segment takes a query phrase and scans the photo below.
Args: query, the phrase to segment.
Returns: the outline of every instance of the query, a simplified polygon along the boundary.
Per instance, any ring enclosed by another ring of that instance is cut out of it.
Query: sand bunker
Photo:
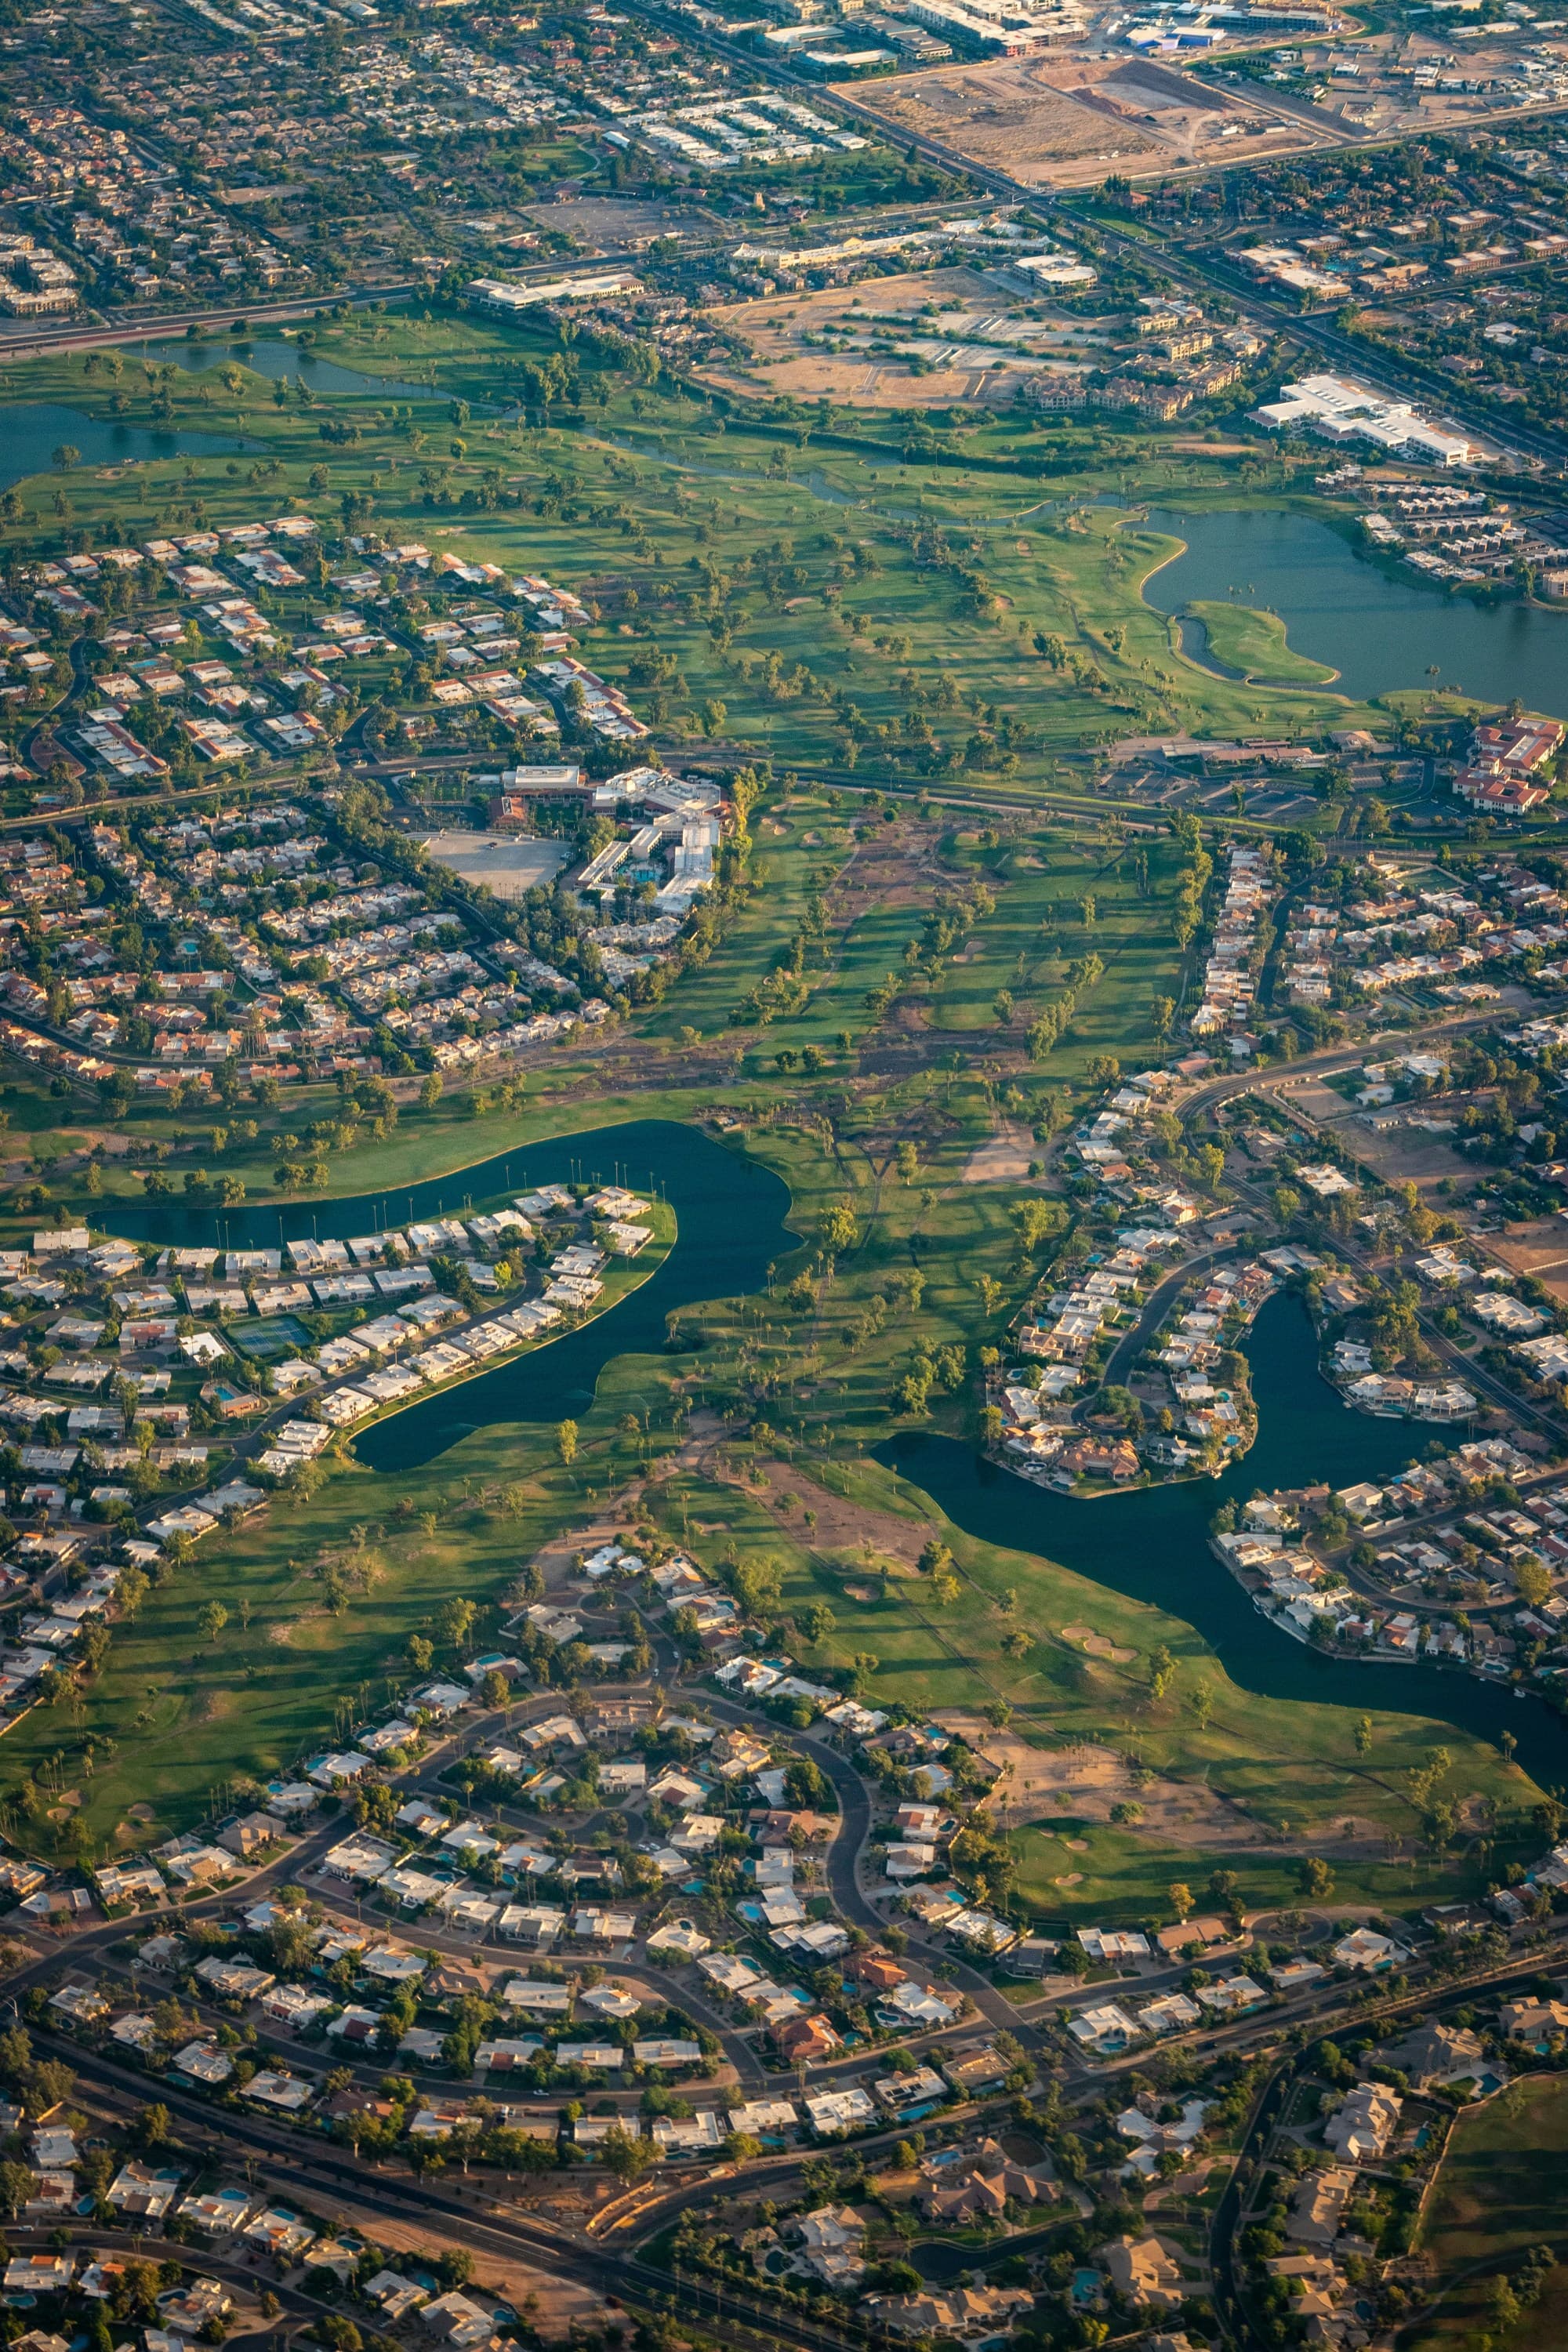
[[[1135,1650],[1115,1645],[1107,1638],[1089,1627],[1074,1625],[1061,1628],[1061,1638],[1077,1643],[1089,1655],[1103,1658],[1118,1664],[1131,1663],[1138,1655]]]

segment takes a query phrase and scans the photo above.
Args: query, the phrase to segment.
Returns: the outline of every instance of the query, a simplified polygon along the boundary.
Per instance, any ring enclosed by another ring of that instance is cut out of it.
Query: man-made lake
[[[557,1421],[591,1406],[599,1372],[613,1357],[663,1351],[668,1314],[698,1301],[746,1295],[763,1286],[769,1264],[798,1244],[783,1223],[791,1206],[788,1188],[771,1171],[697,1129],[673,1122],[644,1120],[519,1149],[446,1177],[392,1192],[279,1208],[198,1209],[166,1203],[117,1206],[103,1214],[109,1231],[179,1246],[267,1247],[310,1235],[340,1239],[482,1205],[557,1181],[611,1181],[658,1193],[674,1208],[679,1236],[661,1266],[616,1307],[568,1335],[372,1425],[353,1441],[357,1457],[377,1470],[407,1470],[431,1460],[469,1434],[494,1423]]]
[[[1224,1500],[1323,1479],[1335,1487],[1389,1476],[1417,1454],[1432,1433],[1425,1425],[1368,1418],[1347,1409],[1318,1371],[1316,1339],[1303,1304],[1286,1293],[1265,1303],[1247,1349],[1258,1414],[1258,1438],[1249,1454],[1223,1477],[1147,1488],[1086,1503],[1036,1486],[982,1459],[973,1447],[947,1438],[908,1436],[875,1451],[911,1486],[923,1489],[959,1527],[988,1542],[1039,1555],[1138,1601],[1160,1607],[1196,1627],[1237,1684],[1267,1696],[1426,1715],[1495,1742],[1505,1728],[1515,1736],[1520,1764],[1545,1787],[1568,1778],[1568,1727],[1538,1699],[1521,1703],[1509,1690],[1436,1665],[1360,1663],[1318,1653],[1272,1626],[1208,1547],[1208,1522]]]
[[[1036,1486],[982,1460],[969,1444],[913,1433],[876,1450],[919,1499],[921,1489],[960,1527],[990,1542],[1042,1557],[1194,1624],[1237,1683],[1268,1696],[1423,1715],[1494,1741],[1506,1727],[1518,1740],[1518,1761],[1543,1786],[1568,1780],[1568,1733],[1543,1704],[1436,1665],[1362,1664],[1313,1651],[1270,1626],[1207,1547],[1208,1521],[1222,1500],[1312,1479],[1338,1485],[1385,1478],[1416,1454],[1429,1433],[1424,1426],[1358,1416],[1319,1375],[1314,1335],[1301,1302],[1285,1294],[1265,1304],[1247,1346],[1260,1431],[1253,1451],[1223,1478],[1153,1487],[1087,1504]],[[678,1239],[662,1266],[617,1307],[575,1332],[375,1423],[354,1441],[357,1456],[376,1471],[405,1471],[434,1459],[477,1430],[500,1423],[553,1423],[590,1405],[602,1368],[614,1358],[664,1350],[668,1316],[689,1304],[753,1292],[797,1238],[788,1231],[789,1191],[775,1174],[693,1127],[644,1120],[520,1148],[424,1184],[321,1203],[216,1211],[171,1202],[112,1205],[103,1214],[109,1230],[167,1245],[257,1247],[311,1234],[341,1238],[491,1202],[554,1181],[617,1181],[662,1194],[678,1216]]]
[[[1339,670],[1335,690],[1363,700],[1388,690],[1441,686],[1500,702],[1518,696],[1527,706],[1568,718],[1568,614],[1511,598],[1493,605],[1425,584],[1386,564],[1359,554],[1339,531],[1307,515],[1280,510],[1240,509],[1193,513],[1151,511],[1149,525],[1186,541],[1185,551],[1152,576],[1143,589],[1146,601],[1163,613],[1175,613],[1191,601],[1226,600],[1276,612],[1286,624],[1290,647]]]
[[[316,355],[312,350],[283,337],[263,337],[251,340],[237,336],[227,339],[211,338],[196,341],[185,338],[129,346],[123,355],[132,367],[144,356],[153,365],[173,362],[191,372],[201,372],[233,361],[272,382],[301,380],[320,393],[363,394],[396,400],[426,401],[450,397],[427,386],[362,373]]]
[[[261,451],[263,445],[234,435],[149,427],[114,419],[100,419],[60,403],[21,403],[2,408],[5,431],[0,453],[0,488],[52,470],[54,449],[64,445],[76,447],[84,467],[185,457],[200,457]],[[70,474],[59,477],[68,497],[79,503]]]

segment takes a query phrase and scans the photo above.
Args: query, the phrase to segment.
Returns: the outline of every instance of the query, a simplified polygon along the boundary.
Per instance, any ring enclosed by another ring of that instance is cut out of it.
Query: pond
[[[122,354],[131,367],[143,356],[153,364],[173,363],[196,373],[233,361],[270,381],[302,381],[320,393],[364,394],[395,400],[426,401],[448,399],[450,395],[425,385],[364,373],[318,356],[311,350],[282,337],[247,338],[237,336],[230,339],[174,340],[132,345]]]
[[[745,1295],[763,1286],[770,1262],[797,1245],[784,1222],[791,1207],[788,1188],[771,1171],[693,1127],[650,1119],[514,1149],[465,1170],[392,1192],[361,1195],[320,1204],[216,1211],[170,1204],[115,1205],[102,1216],[108,1231],[178,1246],[266,1247],[297,1237],[341,1238],[452,1213],[553,1182],[611,1181],[658,1192],[675,1210],[678,1239],[657,1272],[610,1311],[550,1344],[418,1402],[361,1433],[355,1455],[379,1472],[419,1467],[473,1433],[499,1422],[557,1422],[591,1405],[601,1369],[614,1357],[663,1351],[668,1314],[697,1301]]]
[[[1505,1727],[1516,1737],[1519,1763],[1545,1787],[1568,1780],[1568,1737],[1550,1710],[1462,1673],[1422,1664],[1366,1664],[1321,1654],[1271,1627],[1208,1549],[1208,1522],[1220,1501],[1312,1478],[1344,1484],[1385,1478],[1417,1453],[1429,1432],[1421,1425],[1362,1417],[1346,1408],[1318,1371],[1316,1339],[1302,1303],[1284,1293],[1265,1303],[1247,1345],[1260,1434],[1250,1454],[1222,1479],[1181,1483],[1086,1503],[1044,1490],[980,1458],[969,1444],[912,1432],[872,1451],[970,1533],[1003,1547],[1037,1554],[1194,1624],[1239,1685],[1267,1696],[1424,1715],[1495,1742]],[[613,1181],[657,1192],[675,1209],[679,1235],[663,1265],[615,1308],[567,1336],[374,1424],[354,1441],[357,1457],[376,1472],[415,1469],[494,1423],[553,1423],[590,1405],[602,1368],[616,1357],[664,1351],[668,1316],[690,1304],[744,1296],[763,1285],[769,1265],[797,1244],[785,1224],[791,1196],[779,1176],[696,1128],[647,1119],[520,1147],[422,1183],[333,1201],[218,1210],[167,1202],[106,1205],[106,1229],[167,1246],[260,1247],[307,1236],[340,1238],[479,1206],[552,1181]]]
[[[84,466],[241,454],[263,449],[262,444],[237,435],[158,428],[99,418],[61,403],[22,403],[5,405],[5,444],[0,454],[0,489],[52,470],[54,449],[63,446],[75,446]],[[71,488],[68,476],[63,479],[68,497]]]
[[[983,1459],[970,1444],[914,1433],[873,1450],[967,1532],[993,1544],[1038,1554],[1134,1600],[1167,1610],[1196,1628],[1239,1685],[1266,1696],[1426,1715],[1494,1743],[1506,1728],[1518,1741],[1517,1761],[1543,1787],[1568,1779],[1568,1730],[1544,1704],[1516,1700],[1510,1691],[1437,1665],[1361,1663],[1321,1654],[1273,1627],[1208,1547],[1208,1524],[1221,1502],[1322,1479],[1336,1486],[1388,1477],[1417,1454],[1431,1433],[1425,1425],[1364,1417],[1345,1407],[1318,1370],[1316,1338],[1305,1307],[1294,1295],[1280,1293],[1264,1304],[1247,1345],[1259,1435],[1250,1453],[1223,1477],[1172,1484],[1087,1502],[1046,1490]]]
[[[1191,602],[1227,599],[1275,612],[1286,622],[1290,647],[1339,670],[1335,690],[1365,700],[1389,690],[1440,686],[1500,702],[1517,695],[1530,707],[1568,718],[1568,614],[1513,598],[1493,604],[1443,592],[1357,551],[1338,530],[1309,516],[1285,510],[1239,509],[1189,514],[1155,510],[1147,516],[1150,527],[1185,541],[1185,551],[1146,581],[1143,597],[1155,610],[1173,614]]]

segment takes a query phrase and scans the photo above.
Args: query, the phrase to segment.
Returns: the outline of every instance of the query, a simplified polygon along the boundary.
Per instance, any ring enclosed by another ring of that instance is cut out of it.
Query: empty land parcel
[[[1137,174],[1194,168],[1323,143],[1332,133],[1295,113],[1286,116],[1253,95],[1231,95],[1147,61],[1072,61],[1021,58],[901,76],[854,89],[857,104],[883,117],[901,131],[938,142],[954,155],[1030,185],[1071,187],[1095,183],[1109,167]]]
[[[943,406],[958,400],[1011,403],[1021,380],[1066,353],[1068,367],[1100,364],[1109,328],[1099,320],[1031,319],[1002,278],[966,267],[776,295],[727,309],[723,322],[752,349],[751,364],[708,363],[696,372],[717,389],[742,394],[760,389],[803,399],[823,398],[866,407]]]

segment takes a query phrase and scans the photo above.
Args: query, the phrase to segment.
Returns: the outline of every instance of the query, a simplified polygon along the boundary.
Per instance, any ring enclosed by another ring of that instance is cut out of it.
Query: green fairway
[[[347,499],[394,537],[421,537],[465,558],[588,583],[601,612],[580,650],[646,709],[668,751],[707,736],[780,761],[812,761],[865,779],[1029,790],[1087,782],[1086,744],[1138,729],[1223,733],[1352,722],[1367,714],[1333,694],[1289,697],[1207,673],[1173,652],[1165,617],[1142,603],[1139,582],[1173,544],[1093,499],[1136,485],[1095,434],[1060,424],[979,424],[963,442],[995,470],[882,461],[823,440],[803,454],[675,385],[633,391],[612,373],[586,374],[572,420],[521,427],[496,415],[526,387],[525,367],[561,349],[548,326],[394,309],[320,320],[305,329],[322,357],[449,394],[457,406],[404,402],[393,393],[289,394],[246,366],[247,337],[215,337],[192,348],[211,364],[147,373],[132,350],[113,384],[70,355],[7,369],[9,394],[169,429],[243,433],[251,455],[174,457],[85,467],[20,485],[21,510],[5,541],[50,551],[79,528],[96,540],[237,522],[289,505],[337,528]],[[1162,499],[1251,503],[1225,457],[1172,451],[1152,432],[1142,436]],[[1038,467],[1049,462],[1061,495],[1042,505]]]
[[[1487,2341],[1507,2346],[1509,2352],[1556,2352],[1568,2338],[1568,2265],[1548,2271],[1539,2299],[1494,2337],[1483,2332],[1499,2324],[1494,2294],[1499,2272],[1517,2274],[1519,2255],[1543,2243],[1563,2253],[1568,2224],[1568,2076],[1543,2075],[1521,2079],[1483,2105],[1460,2115],[1454,2126],[1426,2210],[1417,2244],[1436,2263],[1441,2299],[1435,2313],[1402,2339],[1409,2352],[1462,2352]]]
[[[1338,676],[1332,668],[1293,651],[1288,645],[1286,624],[1277,614],[1224,602],[1201,600],[1191,603],[1184,611],[1204,625],[1212,655],[1218,662],[1247,678],[1276,685],[1326,685]]]

